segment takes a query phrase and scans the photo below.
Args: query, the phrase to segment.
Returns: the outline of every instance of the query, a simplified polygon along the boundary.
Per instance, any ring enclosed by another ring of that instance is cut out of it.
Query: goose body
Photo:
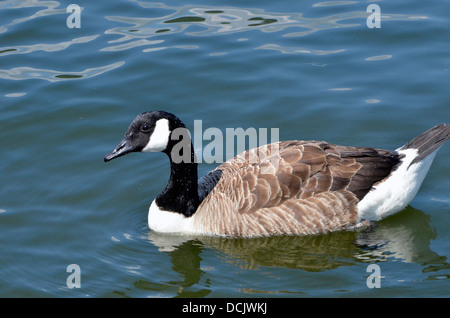
[[[124,138],[112,152],[105,156],[105,162],[132,152],[163,152],[168,155],[171,165],[171,173],[167,187],[152,202],[147,216],[150,229],[161,232],[247,237],[277,235],[298,235],[317,234],[356,228],[381,219],[402,210],[412,201],[424,179],[438,150],[450,137],[450,126],[443,124],[434,127],[394,151],[363,147],[351,147],[334,145],[323,141],[282,141],[248,150],[227,161],[200,179],[197,175],[197,165],[190,139],[184,141],[190,144],[191,153],[185,161],[173,160],[173,149],[179,141],[172,138],[172,132],[178,129],[186,129],[182,121],[172,114],[161,111],[141,113],[131,124]]]

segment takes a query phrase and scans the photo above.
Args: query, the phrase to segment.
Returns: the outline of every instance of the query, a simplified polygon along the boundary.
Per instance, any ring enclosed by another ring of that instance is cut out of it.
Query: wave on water
[[[100,17],[110,22],[104,26],[114,23],[119,25],[105,30],[95,30],[100,33],[52,43],[39,43],[20,45],[11,45],[0,47],[0,58],[18,54],[27,54],[39,51],[49,54],[66,50],[74,45],[89,44],[83,47],[83,55],[98,56],[99,52],[114,52],[142,48],[142,52],[149,53],[171,48],[180,49],[199,49],[198,45],[175,45],[168,43],[168,35],[182,33],[188,36],[215,36],[236,33],[242,33],[257,30],[268,33],[279,32],[281,37],[303,37],[316,32],[341,28],[359,27],[365,23],[369,14],[362,5],[361,11],[352,11],[319,17],[306,17],[300,12],[269,12],[256,8],[241,8],[225,6],[202,6],[194,5],[172,6],[160,3],[133,1],[148,12],[153,17],[145,17],[146,12],[142,9],[142,17],[124,16],[110,16]],[[20,65],[7,69],[0,69],[0,78],[10,80],[41,79],[53,82],[65,80],[88,79],[125,65],[123,60],[107,65],[91,67],[81,71],[53,70],[46,67],[32,67],[28,65]],[[27,16],[16,18],[3,24],[0,28],[0,33],[8,33],[10,29],[16,29],[17,25],[33,20],[33,26],[40,18],[56,15],[68,14],[58,1],[48,1],[38,2],[29,0],[18,3],[14,1],[5,1],[0,4],[0,9],[23,10],[28,13],[36,7],[37,11]],[[284,54],[303,54],[322,55],[343,53],[346,49],[323,50],[305,47],[288,47],[276,42],[276,38],[270,37],[271,42],[255,46],[254,49],[274,50]],[[425,19],[428,17],[399,14],[382,14],[383,22],[406,20],[411,21]],[[352,0],[315,3],[314,7],[356,5]],[[92,14],[83,7],[82,16]],[[42,63],[48,64],[48,59],[43,59]],[[110,41],[111,36],[118,36]],[[66,37],[67,32],[60,35]],[[155,17],[155,12],[160,14]]]

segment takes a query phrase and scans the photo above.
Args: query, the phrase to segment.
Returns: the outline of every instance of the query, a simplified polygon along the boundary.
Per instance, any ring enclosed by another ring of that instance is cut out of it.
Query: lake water
[[[176,114],[193,130],[195,120],[202,120],[203,131],[209,128],[278,128],[280,139],[324,140],[337,144],[395,149],[437,123],[450,122],[450,33],[449,4],[448,0],[422,1],[192,1],[80,1],[80,27],[69,28],[78,18],[65,10],[71,1],[0,1],[0,124],[2,157],[0,167],[0,297],[400,297],[450,297],[450,183],[450,143],[441,149],[417,197],[406,210],[380,222],[376,228],[361,232],[345,232],[307,237],[282,237],[238,239],[173,236],[151,232],[147,225],[147,208],[155,196],[165,187],[170,169],[163,154],[133,154],[105,164],[102,157],[116,146],[132,119],[142,111],[162,109]],[[367,7],[374,2],[381,10],[380,28],[371,26]],[[79,265],[81,281],[75,279],[67,269],[70,264]],[[201,176],[218,165],[203,163],[199,167]],[[67,282],[77,284],[81,288],[69,288]],[[376,264],[378,271],[371,271],[370,264]]]

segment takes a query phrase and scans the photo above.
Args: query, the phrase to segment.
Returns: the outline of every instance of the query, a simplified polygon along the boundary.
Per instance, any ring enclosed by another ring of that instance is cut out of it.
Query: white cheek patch
[[[143,148],[142,152],[160,152],[166,149],[169,139],[170,134],[169,123],[168,119],[159,119],[156,123],[154,130],[151,136],[147,145]]]

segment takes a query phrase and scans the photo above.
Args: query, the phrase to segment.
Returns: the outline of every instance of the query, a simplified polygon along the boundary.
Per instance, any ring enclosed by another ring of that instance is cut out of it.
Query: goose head
[[[186,217],[191,216],[196,210],[200,203],[198,189],[198,184],[197,165],[190,137],[188,132],[181,120],[174,115],[170,113],[162,111],[153,111],[139,114],[131,123],[122,140],[111,152],[104,157],[105,162],[112,160],[132,152],[162,152],[169,156],[171,169],[170,178],[166,187],[156,198],[152,204],[159,210],[164,211],[176,212]]]
[[[107,162],[114,159],[133,152],[163,152],[169,155],[174,145],[177,141],[172,139],[171,136],[172,132],[178,128],[182,128],[186,129],[185,126],[179,118],[172,114],[164,111],[152,111],[139,114],[131,123],[122,140],[111,152],[104,157],[104,161]]]

